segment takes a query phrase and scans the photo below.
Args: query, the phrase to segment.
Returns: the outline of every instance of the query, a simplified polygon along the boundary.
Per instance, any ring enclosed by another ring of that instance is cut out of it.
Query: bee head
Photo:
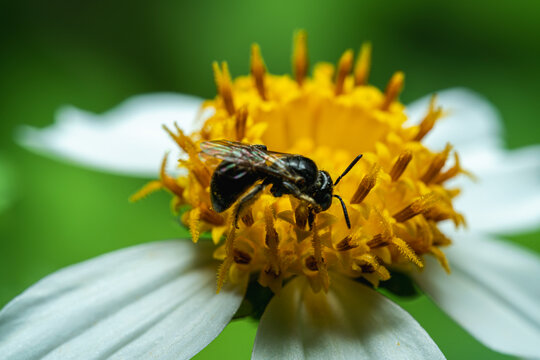
[[[321,207],[321,211],[324,211],[331,207],[332,202],[333,188],[333,183],[331,178],[328,172],[324,171],[318,171],[317,176],[311,195],[317,204]]]

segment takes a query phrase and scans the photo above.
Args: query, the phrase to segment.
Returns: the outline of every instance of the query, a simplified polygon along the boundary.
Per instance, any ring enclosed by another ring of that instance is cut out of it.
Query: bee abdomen
[[[262,178],[257,174],[238,167],[230,167],[231,162],[224,161],[218,165],[218,166],[214,172],[211,180],[210,189],[211,200],[213,209],[219,213],[224,211],[231,207],[239,198],[247,190],[258,180]]]

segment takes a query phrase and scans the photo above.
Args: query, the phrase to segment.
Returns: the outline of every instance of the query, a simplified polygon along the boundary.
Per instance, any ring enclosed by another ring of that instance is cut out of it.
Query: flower
[[[387,279],[396,268],[409,273],[423,290],[468,331],[494,350],[527,357],[539,356],[535,343],[539,340],[538,284],[526,280],[540,274],[539,257],[493,238],[492,233],[514,231],[538,225],[540,210],[535,172],[539,167],[538,147],[505,153],[498,140],[497,115],[483,99],[466,90],[449,90],[411,105],[407,110],[396,100],[403,81],[402,73],[394,74],[385,93],[366,85],[369,72],[369,47],[364,47],[353,76],[347,76],[352,67],[352,52],[343,54],[334,80],[329,65],[316,66],[313,79],[307,78],[307,49],[301,32],[294,57],[295,79],[267,75],[257,47],[253,48],[252,75],[231,82],[226,66],[214,66],[220,96],[202,106],[214,110],[199,128],[188,129],[189,120],[183,121],[170,134],[189,156],[180,160],[186,171],[174,176],[164,160],[159,181],[151,182],[139,195],[164,187],[173,194],[173,206],[186,203],[192,206],[182,217],[189,224],[195,241],[202,230],[211,230],[215,243],[228,231],[226,244],[215,252],[208,242],[191,243],[174,241],[151,243],[118,251],[60,271],[39,282],[7,305],[0,314],[0,350],[9,356],[40,357],[132,357],[189,358],[218,335],[240,307],[251,272],[260,274],[259,282],[279,294],[271,300],[262,316],[254,347],[253,358],[307,357],[312,358],[348,357],[397,358],[440,358],[444,357],[428,335],[404,310],[352,277],[361,277],[374,286]],[[305,227],[302,203],[290,196],[277,198],[266,192],[247,209],[237,231],[229,219],[235,214],[212,212],[208,192],[212,163],[199,160],[197,146],[200,141],[222,138],[267,144],[270,150],[303,153],[336,177],[361,147],[364,157],[334,190],[344,197],[351,216],[351,231],[345,224],[339,203],[318,214],[311,231]],[[161,120],[167,123],[184,114],[196,114],[199,104],[195,99],[170,95],[135,99],[107,115],[112,122],[97,125],[92,116],[73,109],[61,112],[59,125],[43,131],[27,129],[21,138],[28,147],[72,157],[90,165],[117,171],[144,174],[158,163],[165,141],[156,134],[155,148],[141,149],[142,142],[152,144],[155,132],[147,131],[147,115],[156,124],[155,106],[168,109]],[[464,220],[454,208],[464,212],[471,230],[467,234],[442,225],[441,220],[449,219],[459,226]],[[463,169],[471,169],[483,184],[473,189],[462,175]],[[212,257],[223,259],[219,280],[221,291],[215,295],[216,264]],[[460,154],[453,166],[443,167],[451,151],[448,140]],[[133,148],[118,148],[120,140],[132,140]],[[120,151],[137,161],[126,163]],[[511,214],[500,209],[500,203],[513,210]],[[464,190],[458,197],[454,185]]]

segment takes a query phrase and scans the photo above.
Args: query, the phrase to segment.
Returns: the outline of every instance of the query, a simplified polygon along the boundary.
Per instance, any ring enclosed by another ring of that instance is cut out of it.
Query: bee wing
[[[239,165],[252,166],[254,163],[264,161],[258,154],[253,154],[252,146],[236,142],[225,140],[216,140],[214,141],[206,141],[201,143],[200,146],[202,155],[208,156],[233,163]]]
[[[263,147],[225,140],[215,140],[213,141],[207,141],[200,144],[202,154],[232,163],[239,167],[250,169],[256,169],[262,172],[292,180],[297,180],[297,176],[291,173],[287,165],[283,160],[283,157],[290,154],[270,152],[263,148]]]

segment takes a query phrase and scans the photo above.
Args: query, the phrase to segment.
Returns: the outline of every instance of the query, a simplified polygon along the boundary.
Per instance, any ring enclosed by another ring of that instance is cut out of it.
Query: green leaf
[[[378,288],[386,290],[391,293],[397,296],[404,297],[415,297],[421,294],[410,277],[403,273],[392,271],[390,279],[385,281],[381,281]]]
[[[233,318],[234,319],[239,319],[247,317],[250,317],[256,320],[260,320],[268,303],[269,303],[274,294],[268,287],[264,287],[259,284],[255,275],[251,277],[246,294],[242,303]]]

